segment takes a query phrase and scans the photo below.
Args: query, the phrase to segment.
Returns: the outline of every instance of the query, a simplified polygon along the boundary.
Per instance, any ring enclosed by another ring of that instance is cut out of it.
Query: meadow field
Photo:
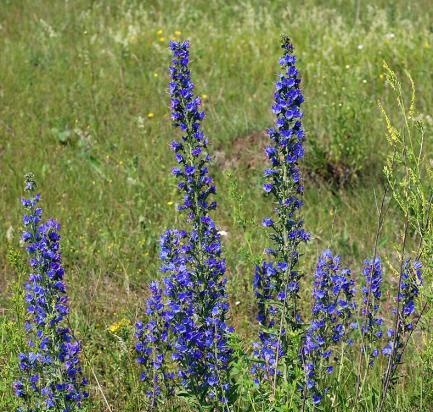
[[[170,56],[168,40],[190,40],[192,76],[207,115],[203,125],[213,158],[209,173],[216,179],[218,208],[214,217],[223,232],[222,241],[226,260],[231,324],[246,345],[256,337],[258,330],[252,278],[268,240],[260,222],[271,209],[261,190],[267,140],[265,130],[274,123],[271,108],[280,52],[280,35],[285,32],[292,38],[302,80],[306,156],[302,166],[305,183],[304,225],[313,238],[302,250],[301,268],[309,285],[320,251],[331,247],[352,269],[355,278],[360,277],[363,260],[373,255],[378,222],[378,212],[386,181],[383,170],[390,149],[386,138],[387,126],[378,103],[382,105],[398,128],[402,122],[392,88],[386,82],[384,62],[400,77],[404,98],[411,100],[411,84],[405,73],[409,71],[415,86],[417,115],[425,130],[423,167],[433,168],[433,6],[430,0],[304,0],[185,1],[167,0],[2,0],[0,6],[0,412],[15,411],[19,403],[11,387],[19,372],[18,354],[25,346],[23,284],[29,273],[20,243],[24,173],[32,171],[37,179],[45,215],[56,217],[62,225],[62,251],[71,308],[69,323],[82,343],[81,362],[89,383],[90,398],[85,411],[143,412],[145,393],[135,359],[134,323],[143,316],[149,281],[160,279],[159,238],[164,229],[180,224],[176,206],[181,200],[170,172],[176,161],[168,146],[177,133],[171,125],[168,89]],[[433,309],[428,305],[399,371],[400,377],[384,411],[433,412]],[[384,263],[384,311],[391,311],[390,296],[398,281],[395,269],[404,228],[401,208],[391,201],[376,248]],[[426,269],[423,300],[431,302],[433,277]],[[309,311],[311,287],[302,291],[302,309]],[[168,403],[163,410],[195,410]],[[416,244],[416,235],[408,235],[409,248]],[[342,399],[347,389],[348,381],[338,391]],[[360,403],[359,410],[368,410],[368,401]]]

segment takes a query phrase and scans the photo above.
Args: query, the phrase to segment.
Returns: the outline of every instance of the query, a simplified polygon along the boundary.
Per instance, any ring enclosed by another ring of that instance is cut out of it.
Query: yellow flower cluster
[[[162,29],[159,29],[156,33],[157,37],[158,35],[158,40],[161,42],[165,42],[166,38],[165,39],[164,33]],[[176,30],[172,36],[175,39],[179,38],[181,36],[182,32],[178,30]]]
[[[131,321],[125,318],[122,318],[122,319],[112,324],[107,328],[111,333],[115,333],[119,330],[124,328],[130,325]]]

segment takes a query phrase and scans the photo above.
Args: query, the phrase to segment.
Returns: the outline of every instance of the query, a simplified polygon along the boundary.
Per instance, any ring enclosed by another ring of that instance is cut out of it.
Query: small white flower
[[[41,19],[39,21],[42,27],[42,28],[48,36],[50,38],[54,38],[58,36],[58,35],[55,31],[45,20]]]
[[[218,232],[220,236],[227,236],[228,234],[229,233],[224,230],[221,230]]]
[[[144,119],[140,114],[137,118],[137,124],[138,128],[143,129],[144,127]]]
[[[363,44],[360,44],[356,47],[360,50],[362,50],[364,48]]]
[[[137,180],[130,176],[128,176],[127,179],[127,183],[132,186],[136,185],[138,183]]]
[[[241,302],[240,301],[236,301],[235,304],[236,306],[240,305]]]
[[[14,232],[15,232],[13,227],[11,226],[10,225],[6,232],[6,238],[8,242],[12,242],[14,237]]]

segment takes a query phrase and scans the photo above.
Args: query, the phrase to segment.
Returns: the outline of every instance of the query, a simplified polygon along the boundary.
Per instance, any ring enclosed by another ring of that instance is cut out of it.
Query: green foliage
[[[14,281],[10,283],[9,291],[10,293],[8,310],[5,315],[0,316],[0,410],[11,410],[18,407],[19,403],[16,399],[12,397],[12,385],[19,375],[18,358],[18,354],[24,349],[25,339],[24,325],[25,315],[24,292],[22,285],[22,281],[25,274],[25,261],[19,250],[10,247],[7,253],[7,258],[9,269],[16,276]]]
[[[314,136],[310,139],[311,151],[311,167],[314,174],[338,187],[353,184],[361,177],[367,173],[368,168],[376,160],[376,156],[369,156],[369,137],[365,130],[365,123],[374,108],[366,105],[364,100],[360,99],[359,90],[353,80],[354,73],[350,70],[342,69],[338,77],[344,86],[338,87],[328,104],[321,108],[323,119],[323,126],[318,137]]]
[[[400,128],[393,125],[390,116],[381,105],[381,109],[385,119],[387,128],[387,139],[391,149],[388,155],[384,171],[394,198],[411,228],[418,239],[420,255],[428,266],[429,273],[433,267],[433,262],[431,258],[433,251],[433,172],[426,153],[425,129],[422,117],[416,112],[415,101],[415,86],[410,74],[406,70],[406,75],[410,82],[412,92],[410,102],[405,101],[402,86],[395,72],[391,70],[387,64],[384,65],[387,82],[394,91],[397,104],[399,120],[401,124]]]

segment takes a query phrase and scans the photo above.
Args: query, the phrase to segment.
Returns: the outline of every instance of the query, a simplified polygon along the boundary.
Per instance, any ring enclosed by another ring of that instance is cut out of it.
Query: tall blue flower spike
[[[420,289],[423,284],[422,264],[418,261],[413,261],[407,258],[403,263],[401,277],[399,284],[399,290],[397,296],[397,308],[394,309],[393,313],[396,318],[395,327],[389,328],[387,332],[388,342],[382,350],[383,355],[389,358],[389,379],[393,377],[398,366],[401,362],[407,341],[414,329],[416,318],[416,301],[419,295]]]
[[[189,68],[189,42],[169,42],[173,58],[170,70],[171,80],[169,85],[173,124],[182,131],[182,138],[171,143],[178,166],[171,171],[177,179],[177,187],[184,196],[178,209],[185,214],[190,230],[168,230],[161,236],[161,270],[165,274],[163,292],[164,308],[159,310],[158,316],[163,318],[158,324],[158,334],[166,340],[176,366],[176,378],[185,389],[196,396],[203,405],[220,405],[225,411],[229,389],[229,364],[232,353],[227,340],[232,329],[226,323],[229,306],[226,293],[225,261],[222,255],[220,235],[216,226],[209,213],[218,206],[212,198],[216,191],[214,183],[208,172],[210,157],[207,150],[208,140],[201,129],[201,123],[205,115],[200,109],[200,99],[195,96]],[[143,361],[143,355],[151,351],[146,335],[141,331],[150,327],[140,323],[137,328],[138,343],[137,348]],[[155,288],[150,299],[159,300],[159,289]],[[160,389],[152,382],[151,396]],[[167,376],[161,375],[160,379],[167,381]],[[153,352],[159,356],[161,352]]]
[[[303,343],[302,352],[306,379],[305,386],[311,397],[313,404],[318,405],[323,397],[330,389],[327,385],[327,376],[332,374],[337,355],[334,350],[341,343],[347,341],[351,326],[351,322],[356,306],[353,298],[355,293],[354,282],[349,269],[340,267],[340,256],[333,256],[330,250],[325,250],[319,259],[315,274],[312,296],[314,302],[312,310],[312,318]]]
[[[274,207],[273,217],[264,217],[263,224],[270,232],[269,238],[273,241],[273,247],[267,249],[270,259],[257,266],[254,279],[254,288],[258,306],[258,317],[261,327],[259,342],[255,343],[254,355],[261,361],[254,364],[253,371],[258,380],[275,381],[276,376],[281,374],[282,360],[286,354],[290,343],[288,332],[299,329],[302,323],[299,311],[299,283],[301,275],[297,268],[300,254],[299,249],[300,243],[308,241],[309,235],[303,228],[303,222],[299,212],[303,204],[302,197],[304,189],[301,179],[299,165],[304,155],[304,133],[301,121],[303,114],[300,107],[304,100],[302,92],[292,43],[287,37],[283,37],[282,46],[283,54],[279,61],[282,71],[277,81],[272,109],[276,119],[274,127],[268,130],[270,145],[266,147],[265,152],[270,164],[264,172],[265,181],[263,188],[266,195],[271,197]]]
[[[380,307],[379,305],[382,294],[382,289],[383,273],[381,261],[379,257],[375,257],[374,260],[365,260],[363,270],[364,282],[364,286],[362,287],[363,303],[361,314],[361,323],[360,325],[362,337],[362,345],[361,349],[368,360],[368,364],[370,367],[374,365],[376,359],[380,353],[379,343],[382,339],[383,335],[383,326],[384,322],[379,313]]]
[[[80,343],[76,340],[68,326],[67,319],[69,308],[60,250],[60,226],[53,218],[42,223],[42,210],[38,205],[40,194],[34,194],[36,187],[33,175],[29,173],[26,177],[25,190],[30,193],[30,197],[21,200],[26,212],[23,218],[25,229],[22,236],[29,258],[31,273],[25,287],[25,295],[28,317],[25,327],[28,337],[28,352],[19,354],[21,375],[21,379],[13,383],[15,393],[23,402],[18,412],[51,411],[73,412],[83,410],[83,401],[89,396],[85,389],[87,382],[82,375],[79,359]]]

